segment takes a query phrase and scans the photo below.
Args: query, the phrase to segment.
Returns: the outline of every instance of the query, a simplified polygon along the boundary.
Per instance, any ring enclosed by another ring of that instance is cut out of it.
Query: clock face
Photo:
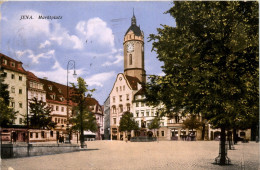
[[[127,52],[133,52],[134,50],[134,44],[132,43],[127,43]]]

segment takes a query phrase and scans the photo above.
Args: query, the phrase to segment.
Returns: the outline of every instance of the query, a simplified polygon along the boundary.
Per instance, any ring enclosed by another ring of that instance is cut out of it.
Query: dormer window
[[[60,88],[58,89],[59,93],[61,93],[61,89]]]
[[[3,64],[6,65],[7,65],[7,60],[5,59],[3,59]]]
[[[48,86],[49,90],[53,91],[52,90],[52,86],[50,85]]]
[[[63,101],[64,101],[64,97],[60,97],[60,100]]]
[[[55,94],[53,94],[49,96],[54,100],[55,100],[55,96],[56,98]]]
[[[15,63],[13,62],[11,62],[11,66],[14,67],[15,67]]]

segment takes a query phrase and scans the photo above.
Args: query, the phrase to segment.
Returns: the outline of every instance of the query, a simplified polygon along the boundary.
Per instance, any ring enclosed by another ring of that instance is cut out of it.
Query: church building
[[[110,138],[113,140],[122,140],[124,137],[124,133],[119,133],[119,123],[122,116],[124,112],[128,111],[133,113],[135,119],[138,123],[141,128],[141,121],[147,122],[146,127],[147,129],[148,122],[157,115],[155,113],[157,108],[153,108],[148,106],[145,107],[145,111],[141,110],[139,115],[137,115],[136,102],[135,98],[140,96],[138,95],[142,90],[142,85],[146,83],[146,75],[144,59],[144,33],[137,24],[136,18],[134,13],[131,20],[131,24],[126,32],[124,38],[123,46],[124,52],[124,73],[119,73],[114,84],[109,96],[110,104]],[[144,112],[149,110],[151,111],[151,115],[140,115]],[[163,120],[164,126],[167,126],[167,120]],[[149,121],[145,121],[147,116],[149,117]],[[135,135],[132,132],[131,136]]]

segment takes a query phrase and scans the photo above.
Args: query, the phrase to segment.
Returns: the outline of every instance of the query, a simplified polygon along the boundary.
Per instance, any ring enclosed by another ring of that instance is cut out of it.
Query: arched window
[[[129,65],[132,65],[132,54],[130,54],[129,57]]]

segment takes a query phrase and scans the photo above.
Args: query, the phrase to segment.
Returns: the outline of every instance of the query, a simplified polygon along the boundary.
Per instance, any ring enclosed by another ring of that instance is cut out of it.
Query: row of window
[[[136,102],[136,107],[140,107],[138,106],[142,107],[145,107],[146,106],[145,102]]]
[[[51,90],[52,92],[53,88],[52,85],[48,85],[49,90]],[[58,89],[59,93],[62,93],[61,89],[59,87]]]
[[[118,90],[123,91],[121,90],[125,91],[125,85],[117,87],[116,88],[116,92],[120,91]]]
[[[30,82],[29,84],[30,88],[33,88],[43,90],[43,84],[38,83],[34,82]]]
[[[53,107],[55,106],[53,105],[49,105],[52,109],[52,111],[57,111],[61,110],[61,112],[64,112],[66,107],[60,106]]]
[[[46,135],[44,131],[41,132],[30,132],[30,138],[34,138],[34,136],[35,136],[35,138],[39,138],[39,136],[41,136],[41,138],[45,138],[46,137]],[[50,136],[53,137],[53,131],[50,131]],[[35,135],[34,135],[35,134]]]
[[[129,95],[130,94],[126,94],[126,101],[129,101],[130,100]],[[121,95],[119,95],[119,101],[122,102],[123,100],[123,96]],[[116,101],[116,97],[114,95],[113,97],[113,103],[117,102]]]
[[[66,120],[68,119],[59,118],[55,118],[55,123],[60,124],[66,124]]]
[[[14,101],[10,101],[10,106],[13,108],[15,108],[15,102]],[[19,108],[23,108],[23,103],[22,102],[18,102],[18,106]]]
[[[13,85],[11,88],[11,93],[15,93],[15,87]],[[21,89],[19,89],[18,93],[21,94],[23,93],[23,90]]]
[[[19,75],[18,77],[19,81],[22,81],[23,80],[23,76]],[[11,74],[10,77],[11,75],[11,79],[15,79],[16,75],[15,77],[15,74]],[[7,77],[7,73],[5,72],[4,71],[3,77]]]
[[[10,61],[10,65],[11,67],[15,67],[15,62]],[[7,65],[8,64],[6,59],[4,59],[2,60],[4,65]],[[18,68],[22,67],[21,66],[21,64],[18,64]]]
[[[116,106],[112,106],[112,113],[115,114],[117,113],[117,109]],[[123,105],[119,105],[119,113],[121,113],[125,110],[123,110]],[[130,111],[130,104],[127,104],[126,107],[127,107],[127,111]]]
[[[136,110],[136,112],[134,116],[135,117],[146,117],[153,116],[157,116],[157,114],[152,108],[150,113],[150,110],[145,110],[147,111],[141,110],[142,111]]]
[[[35,92],[31,91],[31,99],[35,97],[38,99],[39,92],[38,94],[38,92],[34,93]],[[40,100],[43,101],[45,100],[43,99],[45,99],[43,94],[41,94]]]

